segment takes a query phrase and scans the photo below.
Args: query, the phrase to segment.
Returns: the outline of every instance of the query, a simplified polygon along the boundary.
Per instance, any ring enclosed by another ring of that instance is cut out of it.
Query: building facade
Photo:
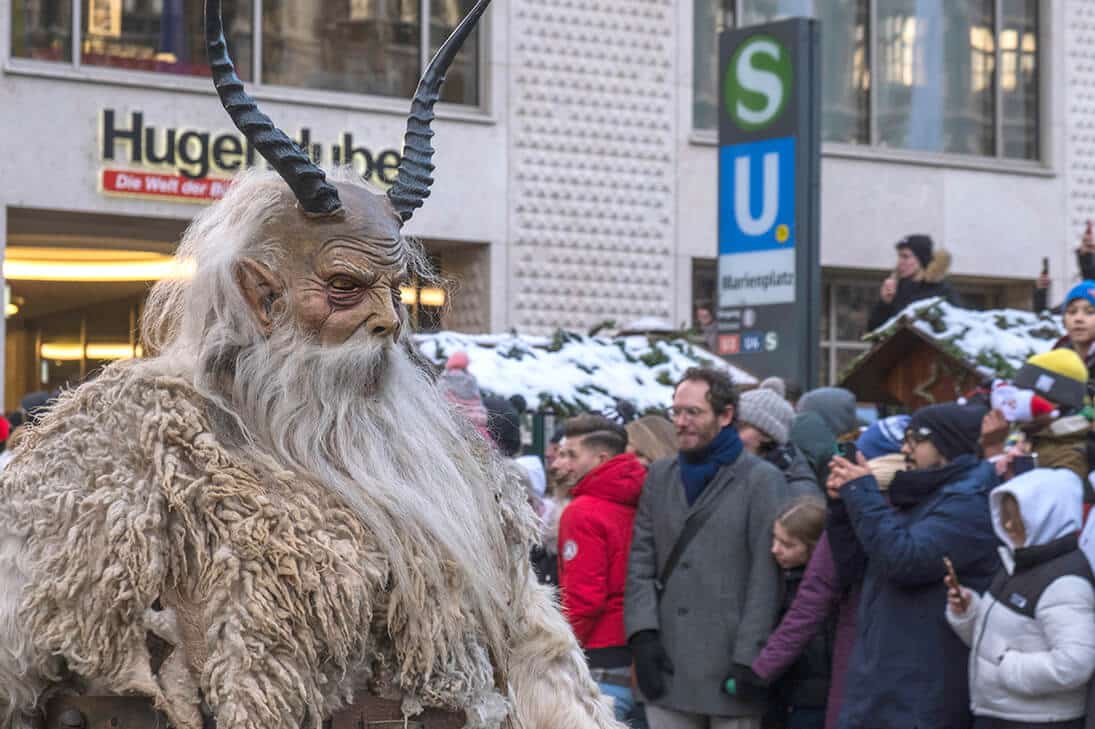
[[[820,18],[823,30],[823,158],[822,162],[823,380],[830,380],[863,346],[858,340],[881,281],[894,264],[894,242],[909,232],[927,232],[954,255],[953,280],[971,304],[1029,306],[1032,282],[1047,257],[1056,295],[1077,276],[1072,250],[1095,206],[1095,0],[497,0],[450,73],[436,127],[437,181],[429,203],[408,226],[455,285],[450,292],[412,288],[404,296],[421,328],[542,333],[652,317],[690,324],[696,306],[713,300],[717,243],[717,34],[720,28],[803,14]],[[8,297],[3,383],[9,411],[25,392],[71,383],[109,359],[139,353],[133,331],[150,278],[161,275],[184,227],[254,156],[233,130],[211,88],[201,40],[201,0],[0,0],[0,232]],[[274,120],[324,164],[351,164],[378,186],[389,184],[398,161],[408,104],[423,65],[472,0],[236,0],[224,3],[228,42],[250,91]]]

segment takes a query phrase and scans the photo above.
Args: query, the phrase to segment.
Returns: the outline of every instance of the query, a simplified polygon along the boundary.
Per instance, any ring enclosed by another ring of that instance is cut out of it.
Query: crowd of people
[[[556,430],[543,459],[510,453],[542,523],[541,543],[532,551],[540,581],[553,586],[597,682],[625,724],[656,729],[1079,729],[1095,705],[1095,521],[1084,522],[1095,495],[1091,478],[1095,465],[1095,281],[1084,281],[1069,292],[1059,308],[1067,335],[1050,351],[1030,358],[1010,380],[995,379],[963,398],[860,424],[854,392],[828,386],[798,395],[792,385],[772,377],[742,392],[720,368],[695,368],[683,373],[666,412],[630,419],[590,412],[568,419]],[[885,318],[927,290],[949,296],[939,279],[921,273],[940,264],[930,240],[909,237],[898,249],[911,274],[886,283],[874,318]],[[496,441],[489,408],[472,402],[467,414]],[[449,366],[461,371],[468,364],[458,355]]]
[[[522,399],[484,396],[463,352],[452,354],[437,380],[452,408],[507,459],[541,525],[529,562],[540,582],[553,589],[597,683],[621,722],[639,729],[1079,729],[1095,716],[1095,523],[1086,516],[1095,498],[1095,279],[1073,286],[1057,309],[1067,333],[1052,350],[1032,357],[1012,377],[991,380],[961,399],[861,424],[854,392],[832,386],[799,393],[794,384],[772,377],[744,390],[717,366],[684,371],[664,412],[640,414],[622,404],[611,413],[583,413],[559,423],[542,457],[522,454]],[[949,259],[927,236],[909,236],[898,243],[898,272],[884,283],[870,321],[881,324],[909,303],[928,296],[955,296],[943,278]],[[27,395],[18,411],[0,419],[0,451],[42,416],[52,397],[45,392]],[[1077,254],[1095,259],[1095,239]],[[709,316],[705,336],[718,333]]]
[[[558,585],[560,602],[603,693],[613,698],[618,717],[631,726],[820,729],[1083,727],[1095,659],[1094,526],[1085,556],[1081,532],[1091,495],[1087,449],[1091,431],[1087,369],[1070,343],[1031,359],[1009,384],[999,381],[959,402],[939,404],[858,427],[855,395],[839,388],[819,388],[790,403],[783,382],[772,378],[741,394],[722,370],[693,368],[677,384],[667,418],[652,414],[625,425],[603,415],[585,414],[565,421],[547,458],[552,508],[545,513],[542,553],[556,556],[545,580]],[[1086,422],[1086,432],[1077,439],[1075,419]]]

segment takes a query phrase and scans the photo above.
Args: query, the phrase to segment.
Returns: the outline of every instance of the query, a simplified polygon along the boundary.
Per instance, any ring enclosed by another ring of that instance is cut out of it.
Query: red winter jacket
[[[590,657],[591,666],[595,663],[591,650],[623,647],[627,645],[623,619],[625,586],[633,523],[646,472],[645,466],[632,454],[623,454],[607,461],[591,471],[578,483],[572,493],[573,499],[562,514],[558,536],[559,578],[563,609],[580,644]]]

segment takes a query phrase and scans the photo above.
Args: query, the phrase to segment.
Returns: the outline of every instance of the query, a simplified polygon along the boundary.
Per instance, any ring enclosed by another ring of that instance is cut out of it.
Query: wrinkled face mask
[[[425,71],[413,99],[396,181],[385,196],[354,185],[332,183],[307,154],[259,110],[257,103],[245,91],[230,56],[223,30],[220,0],[206,0],[206,42],[214,83],[225,109],[237,127],[286,182],[294,197],[286,196],[283,212],[267,223],[261,239],[278,241],[291,255],[278,272],[254,259],[241,259],[236,275],[240,286],[267,337],[281,316],[291,317],[298,329],[320,345],[340,345],[359,330],[383,339],[397,336],[401,320],[398,290],[407,271],[407,250],[400,230],[429,195],[434,170],[431,126],[444,77],[461,47],[489,5],[489,0],[479,0],[441,47]]]

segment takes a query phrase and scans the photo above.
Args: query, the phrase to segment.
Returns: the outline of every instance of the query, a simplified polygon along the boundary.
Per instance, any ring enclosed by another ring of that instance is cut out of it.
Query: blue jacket
[[[962,585],[978,592],[985,590],[1000,565],[987,495],[997,481],[992,465],[967,458],[945,484],[904,508],[891,507],[872,476],[850,482],[841,489],[843,512],[859,542],[853,542],[866,555],[866,570],[858,616],[856,639],[846,678],[846,690],[839,729],[968,729],[971,723],[967,670],[968,650],[945,622],[946,598],[944,556],[951,557]]]

